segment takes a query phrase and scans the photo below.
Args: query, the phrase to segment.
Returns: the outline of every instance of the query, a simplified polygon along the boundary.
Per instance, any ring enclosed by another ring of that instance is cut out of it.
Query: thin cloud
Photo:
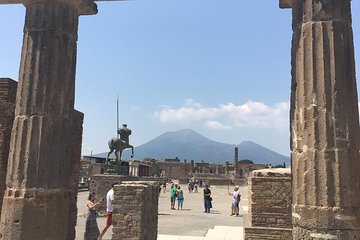
[[[164,123],[181,123],[204,122],[204,126],[214,129],[224,129],[244,127],[259,128],[275,128],[281,130],[289,130],[289,112],[290,106],[289,102],[281,102],[271,106],[265,104],[260,102],[249,101],[241,105],[237,105],[233,103],[220,104],[218,107],[207,107],[195,102],[191,99],[187,99],[183,107],[175,108],[168,106],[163,106],[162,110],[154,113],[155,118]]]
[[[227,130],[232,129],[232,127],[227,125],[225,125],[217,121],[213,121],[209,120],[203,125],[207,128],[217,130]]]

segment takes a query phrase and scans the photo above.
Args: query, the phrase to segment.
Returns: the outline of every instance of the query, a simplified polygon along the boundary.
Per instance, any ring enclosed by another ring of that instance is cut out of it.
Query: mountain
[[[135,154],[135,159],[143,159],[147,157],[156,159],[173,158],[177,157],[181,160],[194,160],[196,163],[202,161],[212,163],[223,163],[227,161],[234,162],[234,149],[235,145],[222,143],[211,140],[190,129],[185,129],[172,132],[167,132],[144,144],[134,148]],[[243,141],[242,143],[237,145],[239,152],[239,160],[246,159],[252,160],[253,162],[265,164],[270,163],[274,166],[280,164],[286,163],[286,165],[290,165],[290,158],[286,156],[277,153],[260,145],[250,141]],[[123,159],[130,159],[130,150],[123,151]],[[106,156],[107,153],[100,153],[95,156]]]

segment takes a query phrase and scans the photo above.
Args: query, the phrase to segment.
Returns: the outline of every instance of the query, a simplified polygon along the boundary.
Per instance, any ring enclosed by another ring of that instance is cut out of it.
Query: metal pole
[[[119,95],[117,95],[117,130],[116,128],[117,135],[118,139],[119,137],[119,132],[118,134],[119,124]]]

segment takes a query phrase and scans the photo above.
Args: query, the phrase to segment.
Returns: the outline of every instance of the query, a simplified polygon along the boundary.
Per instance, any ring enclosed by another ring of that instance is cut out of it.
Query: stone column
[[[80,112],[75,110],[73,117],[73,129],[72,134],[73,132],[72,152],[72,156],[70,166],[70,175],[69,184],[70,190],[69,211],[68,234],[67,239],[75,239],[76,234],[75,229],[76,224],[77,220],[77,201],[78,187],[80,171],[80,165],[82,142],[83,124],[84,114]]]
[[[93,2],[85,0],[59,0],[47,1],[29,0],[24,3],[26,10],[22,55],[19,76],[19,83],[16,103],[15,118],[11,138],[7,179],[7,188],[5,194],[1,219],[1,229],[2,239],[67,239],[69,220],[71,162],[74,156],[73,152],[74,106],[74,92],[78,19],[80,14],[97,13]]]
[[[191,160],[190,163],[190,169],[189,173],[192,174],[194,173],[194,160]]]
[[[237,176],[239,175],[238,166],[238,148],[239,147],[235,146],[234,153],[234,175]]]
[[[350,0],[291,0],[293,11],[292,71],[291,102],[291,137],[293,188],[293,222],[294,226],[293,239],[360,239],[360,166],[359,149],[360,139],[358,109],[358,101],[355,75],[354,52],[350,4]]]
[[[17,86],[17,82],[11,79],[7,78],[0,78],[0,215],[1,213],[2,203],[5,189],[6,191],[6,177],[8,160],[11,131],[13,124],[15,109],[16,92]]]

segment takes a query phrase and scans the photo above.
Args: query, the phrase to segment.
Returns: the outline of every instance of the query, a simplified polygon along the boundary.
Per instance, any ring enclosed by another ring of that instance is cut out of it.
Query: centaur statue
[[[115,150],[115,154],[116,158],[115,157],[116,162],[121,161],[122,152],[124,149],[131,148],[132,150],[131,158],[133,158],[134,154],[134,150],[133,146],[129,144],[129,137],[131,134],[131,129],[127,128],[127,124],[123,124],[123,127],[117,131],[120,136],[120,138],[113,138],[108,141],[109,148],[110,150],[107,156],[106,161],[107,163],[111,152],[112,154]],[[119,155],[120,152],[120,157]]]

